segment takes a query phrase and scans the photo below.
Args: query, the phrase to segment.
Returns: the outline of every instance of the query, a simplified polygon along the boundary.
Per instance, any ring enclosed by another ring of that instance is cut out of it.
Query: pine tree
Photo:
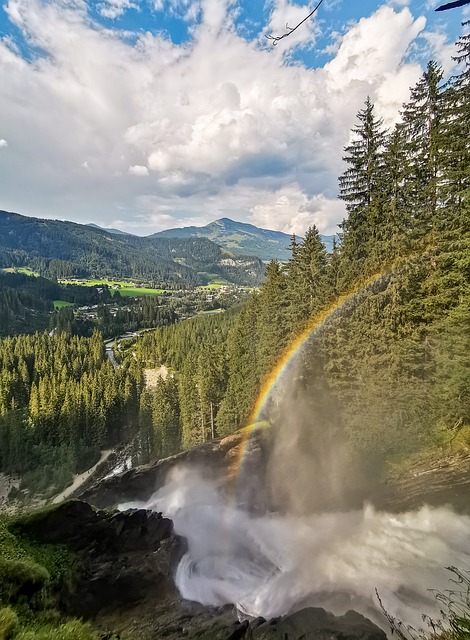
[[[257,319],[260,305],[259,296],[254,294],[243,308],[238,316],[234,327],[229,336],[227,343],[228,375],[228,385],[217,416],[217,430],[220,435],[226,435],[234,432],[245,425],[253,406],[260,384],[258,357],[258,350]]]
[[[152,405],[152,418],[155,442],[155,446],[154,453],[159,457],[166,457],[180,451],[181,445],[180,418],[178,392],[177,386],[173,377],[169,377],[165,380],[162,378],[159,379],[154,390]]]
[[[455,233],[462,234],[470,232],[470,33],[460,37],[456,44],[458,53],[454,60],[460,65],[461,73],[451,78],[443,95],[443,102],[442,129],[440,155],[442,159],[442,173],[439,193],[441,204],[439,215],[439,226],[441,230],[445,229]],[[463,24],[469,27],[470,21]]]
[[[406,193],[405,181],[409,172],[406,145],[405,131],[402,124],[397,124],[386,140],[383,157],[383,166],[379,180],[379,188],[375,203],[377,215],[375,222],[375,233],[376,241],[373,248],[373,265],[378,268],[386,259],[406,254],[410,249],[411,216]]]
[[[328,255],[317,228],[314,224],[307,231],[304,238],[296,247],[295,255],[287,266],[288,281],[287,286],[289,303],[290,329],[291,335],[297,335],[312,314],[326,303],[326,273],[328,262]]]
[[[410,100],[404,107],[402,112],[403,124],[406,140],[407,173],[404,184],[407,201],[407,205],[412,212],[414,237],[418,239],[424,236],[430,232],[434,223],[438,206],[438,189],[441,160],[440,148],[441,143],[442,98],[440,85],[443,75],[442,69],[434,61],[430,61],[425,71],[415,87],[411,89]]]
[[[383,166],[383,148],[385,140],[385,133],[382,119],[376,119],[374,112],[374,106],[368,97],[363,108],[356,114],[360,123],[353,128],[354,139],[345,149],[346,155],[342,158],[349,166],[339,179],[340,196],[346,203],[348,216],[341,226],[343,233],[342,251],[348,258],[354,266],[350,273],[353,278],[360,271],[362,264],[370,249],[369,243],[373,234],[373,226],[377,221],[371,221],[374,200],[379,190],[380,177]]]
[[[259,309],[256,332],[258,336],[257,359],[258,372],[262,380],[266,376],[287,344],[289,336],[289,319],[286,311],[289,305],[285,274],[280,264],[273,259],[266,268],[266,279],[259,298]]]

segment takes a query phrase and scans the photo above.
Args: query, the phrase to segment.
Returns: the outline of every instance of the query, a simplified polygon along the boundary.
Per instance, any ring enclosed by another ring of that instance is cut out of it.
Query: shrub
[[[29,558],[17,559],[0,558],[0,601],[4,603],[14,602],[22,595],[29,599],[49,581],[50,577],[49,573],[46,569]]]

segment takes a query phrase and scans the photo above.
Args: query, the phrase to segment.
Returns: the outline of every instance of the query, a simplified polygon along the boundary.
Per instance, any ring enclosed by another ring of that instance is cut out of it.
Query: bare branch
[[[315,13],[321,4],[322,4],[323,0],[320,0],[311,12],[300,22],[294,27],[290,27],[286,23],[286,32],[279,36],[274,36],[271,34],[265,35],[265,37],[273,42],[273,46],[277,45],[279,41],[289,36],[305,22]]]

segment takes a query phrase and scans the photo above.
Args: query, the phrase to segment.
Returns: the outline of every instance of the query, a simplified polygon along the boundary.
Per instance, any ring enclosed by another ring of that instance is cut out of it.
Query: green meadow
[[[115,291],[118,290],[121,296],[127,297],[150,296],[161,295],[166,290],[143,287],[137,287],[134,283],[121,280],[93,279],[64,279],[59,282],[64,285],[70,284],[82,286],[101,286],[106,285],[109,287],[119,287],[110,291],[113,296]]]
[[[143,288],[133,287],[122,287],[118,289],[121,296],[128,297],[146,296],[150,296],[161,295],[166,290],[160,289]],[[114,295],[114,290],[112,291],[113,295]]]
[[[9,273],[19,273],[30,276],[38,277],[39,275],[38,273],[26,267],[11,267],[7,268],[3,268],[2,271]]]

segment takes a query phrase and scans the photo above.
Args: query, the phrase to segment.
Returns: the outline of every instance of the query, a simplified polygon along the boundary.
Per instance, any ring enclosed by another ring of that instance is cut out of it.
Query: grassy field
[[[118,289],[121,296],[128,297],[147,296],[151,296],[160,295],[166,291],[162,289],[139,288],[127,287],[122,287]]]
[[[60,309],[64,307],[73,306],[73,303],[67,301],[59,300],[54,300],[53,302],[55,310],[56,309]]]
[[[99,286],[106,285],[109,287],[119,287],[110,291],[113,296],[115,291],[118,290],[121,296],[126,297],[149,296],[161,295],[166,290],[141,287],[137,287],[134,282],[118,280],[94,279],[64,279],[59,282],[64,285],[71,284],[82,286]]]
[[[40,275],[38,273],[26,267],[11,267],[9,268],[3,268],[2,271],[9,273],[21,273],[25,275],[37,277]]]
[[[205,289],[219,289],[224,286],[231,285],[231,283],[225,279],[218,276],[220,275],[207,272],[199,272],[198,274],[203,277],[207,284],[199,287]]]
[[[227,286],[230,284],[227,282],[212,282],[200,288],[211,290],[215,289],[219,289],[225,286]]]

